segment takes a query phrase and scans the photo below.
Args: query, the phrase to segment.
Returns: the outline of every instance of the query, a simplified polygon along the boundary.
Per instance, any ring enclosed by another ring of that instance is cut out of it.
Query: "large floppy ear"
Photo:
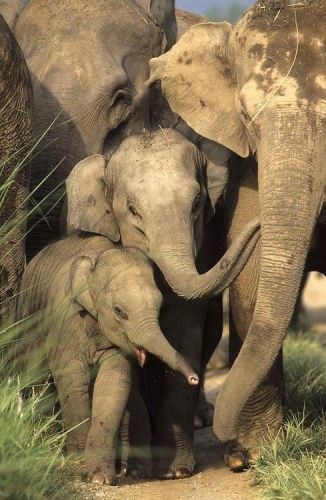
[[[163,30],[165,34],[167,43],[166,50],[168,50],[175,44],[177,36],[177,27],[175,11],[175,0],[150,0],[150,15],[156,20],[158,24]]]
[[[72,300],[78,306],[80,310],[85,310],[95,318],[97,318],[97,312],[90,291],[89,282],[91,274],[95,267],[95,261],[91,258],[87,256],[83,256],[76,259],[73,263],[70,270],[70,281]]]
[[[152,59],[150,63],[151,75],[148,84],[161,80],[162,91],[173,111],[181,116],[189,126],[202,136],[221,144],[243,157],[249,156],[249,148],[246,131],[238,112],[236,102],[237,83],[231,69],[227,58],[229,38],[232,28],[231,24],[225,22],[217,23],[206,22],[195,25],[188,30],[172,48],[169,52],[157,58]]]
[[[114,215],[112,208],[112,202],[113,190],[110,179],[111,177],[106,170],[108,168],[105,158],[101,155],[94,155],[83,160],[76,165],[71,172],[66,181],[67,201],[67,233],[70,234],[79,230],[104,235],[114,242],[119,241],[120,237],[119,227]]]

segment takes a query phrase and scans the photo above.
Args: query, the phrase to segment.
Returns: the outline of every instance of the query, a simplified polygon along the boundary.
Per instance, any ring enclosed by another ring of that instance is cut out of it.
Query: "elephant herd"
[[[6,194],[0,210],[1,236],[1,306],[11,307],[16,296],[15,315],[23,323],[21,360],[43,372],[50,371],[57,387],[63,418],[68,429],[67,447],[70,452],[84,452],[89,480],[114,485],[117,466],[117,441],[120,434],[120,471],[140,477],[153,473],[160,478],[183,478],[192,475],[195,463],[193,451],[194,422],[202,378],[207,364],[222,335],[223,319],[221,293],[230,286],[230,372],[216,400],[213,421],[214,433],[225,446],[225,461],[231,470],[242,470],[256,457],[264,440],[281,428],[284,397],[282,345],[305,271],[326,272],[326,140],[326,41],[325,37],[326,7],[323,0],[293,3],[289,0],[256,2],[234,27],[225,22],[214,23],[175,8],[174,0],[31,0],[20,12],[8,14],[0,1],[0,10],[12,28],[0,16],[1,183]],[[97,368],[93,392],[90,388],[94,364]],[[131,448],[142,449],[140,456],[127,455]]]

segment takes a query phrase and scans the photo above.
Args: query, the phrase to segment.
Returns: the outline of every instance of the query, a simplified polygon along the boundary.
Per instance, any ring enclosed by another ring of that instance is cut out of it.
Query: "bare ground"
[[[223,461],[223,450],[214,436],[211,428],[207,428],[196,431],[195,436],[195,454],[198,465],[194,476],[188,479],[173,481],[167,481],[149,480],[138,482],[125,478],[120,478],[118,485],[113,487],[92,485],[80,482],[76,485],[79,491],[81,499],[88,500],[98,499],[123,500],[150,500],[154,499],[189,500],[231,500],[235,499],[248,500],[254,500],[259,498],[259,488],[253,484],[254,478],[252,472],[232,473],[226,468]],[[305,323],[316,331],[316,334],[322,342],[326,344],[326,278],[318,276],[317,273],[312,273],[304,293],[303,301],[305,312]],[[213,356],[212,364],[215,369],[207,374],[205,388],[208,400],[214,403],[218,391],[228,371],[224,369],[216,370],[216,368],[225,365],[227,345],[227,328],[218,351]]]

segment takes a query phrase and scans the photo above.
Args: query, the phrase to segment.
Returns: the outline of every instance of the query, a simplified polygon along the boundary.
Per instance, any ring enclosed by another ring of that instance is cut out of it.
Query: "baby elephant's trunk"
[[[145,332],[143,328],[140,332],[134,333],[130,339],[135,344],[142,347],[147,351],[156,356],[168,365],[173,370],[180,372],[186,379],[190,385],[198,385],[199,381],[199,377],[198,376],[181,354],[176,351],[165,338],[157,322],[154,322]]]

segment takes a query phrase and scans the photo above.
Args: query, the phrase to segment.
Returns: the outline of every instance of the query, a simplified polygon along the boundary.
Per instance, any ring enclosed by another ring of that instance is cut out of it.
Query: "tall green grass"
[[[289,500],[321,500],[326,498],[326,358],[325,347],[316,341],[312,332],[302,334],[290,335],[286,341],[284,350],[286,387],[287,393],[286,420],[284,429],[279,436],[263,449],[261,458],[256,465],[256,476],[262,492],[262,497],[266,499]]]
[[[30,328],[30,321],[15,323],[11,312],[10,317],[2,318],[0,329],[0,498],[19,500],[36,500],[46,498],[56,499],[77,498],[72,480],[81,469],[80,460],[66,457],[64,453],[65,432],[53,409],[53,399],[50,404],[49,384],[40,385],[38,390],[26,389],[34,382],[32,372],[19,371],[11,361],[11,350],[18,352],[26,347],[26,337],[24,341],[24,347],[17,345],[22,334]],[[16,228],[26,224],[27,218],[38,212],[43,219],[52,208],[50,200],[55,191],[62,189],[62,185],[47,195],[41,204],[33,203],[28,213],[18,214],[24,204],[33,200],[34,194],[39,187],[28,194],[24,203],[8,218],[0,226],[0,247],[9,240]],[[0,216],[5,204],[5,200],[20,171],[35,153],[39,140],[22,161],[18,162],[0,187]],[[0,174],[6,165],[13,162],[13,157],[0,160]],[[0,259],[7,257],[0,252]],[[27,391],[29,396],[23,398]],[[57,197],[55,203],[61,199]],[[46,177],[41,184],[45,183]]]

